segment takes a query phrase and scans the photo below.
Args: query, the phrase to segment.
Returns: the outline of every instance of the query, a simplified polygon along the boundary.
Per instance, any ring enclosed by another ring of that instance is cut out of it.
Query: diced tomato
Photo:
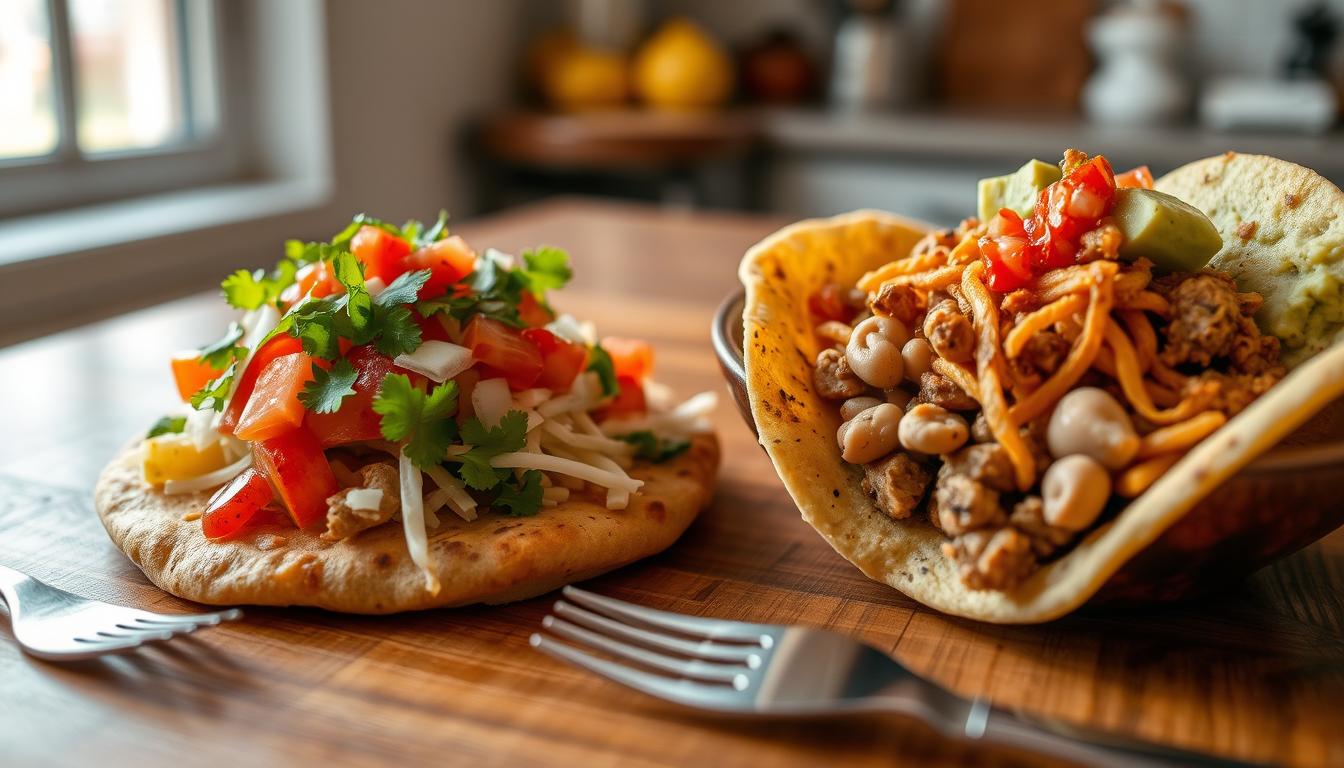
[[[1120,188],[1131,188],[1154,189],[1154,179],[1148,166],[1142,165],[1121,174],[1115,175],[1115,187]]]
[[[647,404],[642,382],[634,378],[626,376],[617,376],[617,383],[620,391],[614,400],[601,408],[598,415],[602,419],[626,416],[638,416],[647,413]]]
[[[261,370],[250,398],[240,417],[235,430],[235,436],[242,440],[253,441],[269,438],[296,428],[302,424],[305,410],[298,397],[305,384],[313,379],[313,358],[301,351],[275,358]]]
[[[189,401],[193,395],[212,380],[221,375],[224,371],[213,368],[202,359],[198,351],[190,350],[175,354],[171,359],[171,368],[179,394],[183,402]]]
[[[652,346],[646,342],[641,340],[616,337],[607,337],[601,340],[600,345],[611,356],[617,377],[628,377],[642,381],[653,375],[654,355]]]
[[[333,269],[330,263],[324,261],[306,265],[299,269],[295,277],[295,283],[286,288],[281,294],[280,299],[287,305],[292,305],[304,296],[310,294],[316,299],[345,292],[344,286],[335,278]]]
[[[853,313],[846,305],[842,292],[842,287],[834,283],[828,283],[819,290],[811,294],[808,299],[809,310],[820,321],[835,320],[833,321],[847,322],[852,319]]]
[[[327,507],[326,499],[340,490],[335,476],[316,437],[304,428],[296,428],[273,437],[252,443],[255,465],[259,472],[269,480],[296,525],[303,528],[319,525],[326,520]]]
[[[990,224],[988,234],[979,241],[981,253],[987,264],[988,285],[992,290],[1003,292],[1020,288],[1032,280],[1035,274],[1074,264],[1081,235],[1095,228],[1114,203],[1116,183],[1113,171],[1105,157],[1097,156],[1076,168],[1063,178],[1042,190],[1031,216],[1022,221],[1013,211],[1002,210]]]
[[[324,448],[354,442],[381,439],[380,416],[373,411],[372,403],[384,378],[393,368],[392,360],[376,351],[372,346],[353,347],[346,357],[359,373],[353,386],[354,394],[346,396],[335,413],[321,413],[307,412],[304,418],[304,425],[318,440]]]
[[[537,348],[542,357],[542,369],[535,386],[546,388],[558,393],[568,391],[579,374],[585,369],[588,359],[588,351],[584,346],[567,341],[542,328],[528,328],[521,332],[522,337]]]
[[[263,508],[272,502],[274,494],[270,482],[253,466],[246,470],[216,492],[209,501],[201,519],[204,536],[212,540],[220,540],[239,534],[254,524]]]
[[[388,284],[405,271],[404,258],[411,253],[411,245],[404,240],[380,228],[366,225],[360,228],[352,239],[350,245],[352,254],[365,265],[365,279],[377,278]]]
[[[426,299],[439,296],[448,291],[449,287],[471,274],[475,270],[476,254],[460,236],[452,236],[427,245],[407,255],[404,261],[404,271],[426,269],[431,269],[431,276],[418,293],[419,298]]]
[[[280,335],[270,340],[261,346],[251,360],[239,379],[234,395],[222,417],[220,431],[226,434],[232,434],[254,390],[260,372],[273,360],[281,356],[301,351],[302,347],[299,340],[289,335]]]
[[[505,377],[512,389],[518,390],[530,388],[535,384],[542,370],[542,358],[539,350],[516,330],[501,322],[477,314],[467,325],[462,344],[472,350],[474,358],[482,363],[486,369],[482,378],[488,378],[492,375]]]
[[[553,313],[538,300],[532,292],[524,290],[517,309],[522,322],[530,328],[540,328],[555,319]]]
[[[443,321],[446,315],[442,313],[437,313],[427,318],[421,317],[417,314],[412,313],[413,320],[421,327],[421,339],[455,343],[452,336],[445,327]]]

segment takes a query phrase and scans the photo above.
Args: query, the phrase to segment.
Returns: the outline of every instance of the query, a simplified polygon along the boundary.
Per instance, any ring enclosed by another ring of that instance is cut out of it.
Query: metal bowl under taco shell
[[[1144,494],[1011,591],[971,590],[961,584],[954,565],[939,551],[944,536],[925,521],[893,521],[876,509],[860,487],[861,470],[842,461],[833,439],[840,422],[835,406],[813,395],[810,370],[818,348],[807,309],[807,294],[828,282],[852,283],[864,272],[907,253],[930,225],[875,211],[860,211],[836,217],[799,222],[771,235],[748,251],[739,271],[745,290],[727,298],[716,317],[712,335],[720,364],[743,417],[755,431],[805,520],[865,574],[945,613],[998,623],[1031,623],[1052,620],[1088,602],[1154,602],[1186,598],[1232,583],[1270,562],[1298,550],[1344,524],[1344,506],[1336,498],[1344,482],[1344,410],[1331,407],[1344,392],[1344,345],[1333,345],[1301,361],[1283,381],[1191,451]],[[1318,193],[1341,195],[1335,203],[1344,213],[1344,196],[1332,186]]]

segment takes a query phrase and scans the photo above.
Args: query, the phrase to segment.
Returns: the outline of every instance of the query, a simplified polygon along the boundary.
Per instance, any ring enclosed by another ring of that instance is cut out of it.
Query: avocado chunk
[[[1131,188],[1117,190],[1113,217],[1125,237],[1119,254],[1126,259],[1148,258],[1161,270],[1176,272],[1196,271],[1204,267],[1222,247],[1222,239],[1217,229],[1204,213],[1174,196],[1148,189]]]
[[[982,179],[978,182],[978,214],[981,221],[985,222],[994,217],[1001,208],[1010,208],[1025,217],[1031,213],[1042,189],[1062,178],[1060,167],[1033,158],[1012,174]]]

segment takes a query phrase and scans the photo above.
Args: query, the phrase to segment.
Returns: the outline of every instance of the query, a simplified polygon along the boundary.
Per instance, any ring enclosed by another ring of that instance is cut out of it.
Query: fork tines
[[[752,696],[748,692],[772,650],[779,627],[701,618],[655,610],[566,586],[562,593],[567,600],[556,601],[553,614],[542,620],[548,634],[532,634],[530,643],[545,653],[644,692],[693,706],[732,709],[748,708]],[[618,661],[590,653],[595,650]]]

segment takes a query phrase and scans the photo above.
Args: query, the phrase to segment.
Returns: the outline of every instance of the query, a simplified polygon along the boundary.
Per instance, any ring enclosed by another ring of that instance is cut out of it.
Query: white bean
[[[845,461],[855,464],[864,464],[878,459],[894,450],[899,444],[899,426],[904,412],[898,407],[888,403],[880,403],[863,411],[840,426],[837,437]]]
[[[872,316],[855,326],[846,347],[846,356],[849,366],[860,379],[872,386],[882,389],[894,387],[902,381],[904,370],[900,349],[908,339],[908,331],[900,321],[888,317]]]
[[[1048,524],[1072,531],[1080,531],[1091,525],[1103,510],[1111,492],[1111,478],[1105,467],[1094,459],[1083,454],[1074,454],[1060,459],[1052,463],[1046,471],[1042,480],[1043,516]]]
[[[965,444],[969,436],[969,429],[964,419],[939,406],[927,403],[920,403],[911,408],[902,419],[899,426],[899,437],[901,445],[910,451],[930,455],[951,453]]]
[[[1069,392],[1060,400],[1051,416],[1047,430],[1047,442],[1051,455],[1058,459],[1075,453],[1091,457],[1112,471],[1125,467],[1134,457],[1139,445],[1139,440],[1129,416],[1119,402],[1104,390],[1093,387],[1082,387]]]

